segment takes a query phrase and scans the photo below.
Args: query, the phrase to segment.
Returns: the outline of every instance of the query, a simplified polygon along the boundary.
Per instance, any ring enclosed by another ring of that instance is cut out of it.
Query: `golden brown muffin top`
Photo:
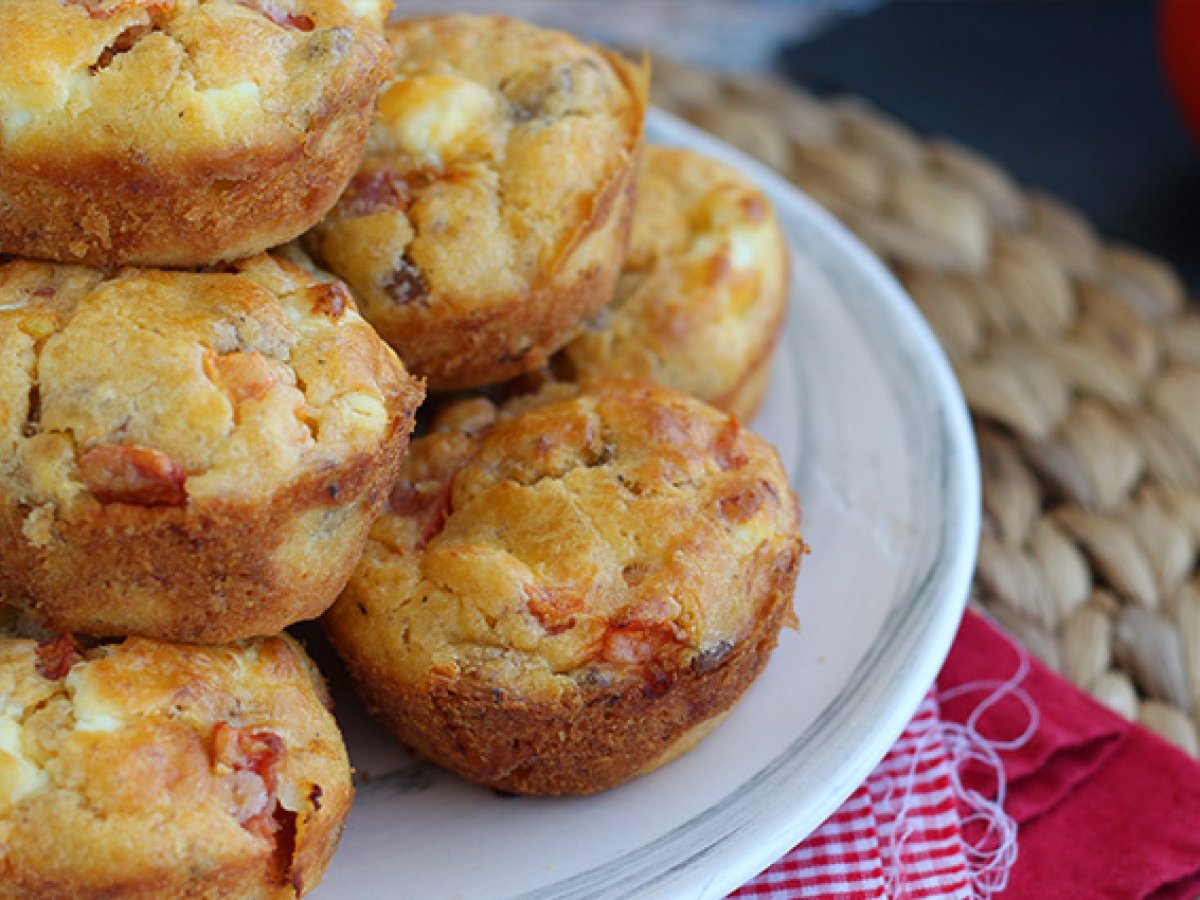
[[[228,272],[204,274],[127,269],[110,274],[93,269],[18,261],[0,265],[0,485],[9,498],[36,505],[99,501],[145,506],[182,506],[190,500],[257,497],[327,463],[376,450],[420,400],[421,390],[396,357],[360,317],[344,284],[320,280],[292,264],[264,255],[235,264]]]
[[[363,165],[337,206],[307,240],[309,248],[355,288],[371,317],[379,307],[391,315],[461,315],[518,297],[559,268],[613,199],[614,188],[638,150],[645,108],[644,75],[618,57],[566,35],[507,18],[461,15],[404,20],[386,29],[395,58],[395,77],[385,86]]]
[[[773,347],[780,329],[786,300],[787,248],[767,198],[739,171],[689,150],[646,145],[643,150],[638,182],[638,199],[629,251],[613,300],[592,324],[562,352],[570,378],[590,380],[616,375],[657,381],[712,403],[721,403],[750,367]]]
[[[581,388],[559,385],[496,410],[487,400],[470,400],[441,414],[432,434],[414,442],[385,514],[375,525],[363,560],[335,609],[341,633],[361,614],[356,644],[372,665],[420,685],[428,672],[453,680],[462,667],[486,670],[492,677],[538,697],[554,697],[577,686],[628,677],[653,678],[655,672],[716,666],[762,614],[752,601],[775,564],[794,565],[803,549],[798,532],[798,504],[774,449],[730,417],[672,390],[633,381],[605,381]]]
[[[299,646],[287,637],[257,639],[222,648],[175,645],[134,638],[86,650],[66,637],[36,640],[0,636],[0,882],[31,870],[59,885],[119,884],[153,878],[153,870],[191,866],[214,869],[275,853],[279,880],[286,885],[293,839],[303,839],[304,829],[321,797],[345,800],[349,779],[348,761],[318,674]]]
[[[249,150],[293,145],[336,108],[341,94],[354,79],[382,77],[387,51],[379,33],[390,5],[384,0],[0,0],[0,155],[6,165],[55,172],[66,181],[95,176],[94,166],[116,172],[149,170],[171,179],[238,175],[239,155]]]

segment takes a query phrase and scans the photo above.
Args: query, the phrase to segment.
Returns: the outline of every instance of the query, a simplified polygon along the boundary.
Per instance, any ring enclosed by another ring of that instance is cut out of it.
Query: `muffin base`
[[[782,627],[793,624],[792,595],[801,549],[774,559],[759,576],[765,581],[752,629],[717,667],[703,673],[692,667],[665,673],[656,681],[632,680],[606,685],[582,685],[559,702],[520,697],[467,671],[455,679],[442,678],[434,671],[420,687],[398,681],[380,667],[356,655],[353,633],[359,612],[349,595],[323,621],[326,632],[348,667],[358,691],[372,713],[408,747],[465,778],[513,794],[584,794],[604,790],[650,771],[691,749],[743,695],[765,666]]]
[[[346,90],[330,99],[309,131],[285,146],[267,146],[190,161],[185,168],[163,170],[112,159],[37,160],[29,162],[7,159],[0,147],[0,254],[109,267],[128,265],[192,267],[248,257],[296,237],[317,222],[331,208],[360,163],[373,112],[376,90],[386,74],[382,62],[350,79]]]
[[[182,642],[219,643],[276,632],[296,621],[318,617],[336,598],[356,564],[371,525],[383,506],[406,447],[411,420],[396,424],[393,439],[378,450],[303,477],[259,505],[233,501],[197,502],[178,509],[91,503],[78,512],[39,525],[37,513],[8,502],[0,510],[0,594],[10,596],[26,615],[53,630],[99,636],[135,635]]]

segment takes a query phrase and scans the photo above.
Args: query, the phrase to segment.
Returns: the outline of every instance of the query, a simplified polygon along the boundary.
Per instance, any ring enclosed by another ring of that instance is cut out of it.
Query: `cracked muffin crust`
[[[319,673],[298,645],[286,636],[257,639],[223,647],[197,647],[132,638],[120,643],[87,648],[68,637],[47,637],[39,642],[0,630],[0,898],[105,898],[110,897],[291,898],[303,895],[320,880],[341,835],[353,793],[347,756]]]
[[[0,592],[22,598],[25,611],[55,630],[104,636],[134,634],[168,640],[219,642],[271,632],[324,611],[341,590],[394,478],[423,390],[357,312],[344,284],[319,280],[286,262],[263,255],[210,275],[129,269],[115,273],[17,260],[0,266]]]
[[[416,440],[359,565],[322,624],[373,711],[405,744],[469,779],[515,793],[584,793],[607,788],[656,767],[686,749],[733,705],[764,666],[782,626],[793,623],[792,593],[804,546],[798,531],[798,505],[774,449],[729,417],[685,395],[646,382],[610,381],[584,386],[556,385],[499,409],[478,398],[443,411],[429,435]]]
[[[567,35],[500,17],[446,16],[402,21],[386,29],[395,58],[395,75],[382,92],[364,163],[331,213],[303,239],[316,260],[352,285],[367,317],[416,374],[426,377],[432,389],[447,390],[493,383],[539,366],[608,300],[625,251],[646,99],[646,73],[612,53],[585,45]]]
[[[190,266],[249,256],[293,238],[320,219],[337,198],[359,163],[378,88],[387,73],[388,52],[381,30],[390,3],[380,0],[0,0],[0,223],[0,253],[109,266],[124,264]]]
[[[770,365],[785,313],[788,275],[787,245],[767,199],[741,172],[691,151],[646,145],[643,149],[630,248],[612,301],[552,362],[551,371],[564,380],[588,381],[616,375],[652,380],[693,395],[748,422],[757,411],[769,380]]]

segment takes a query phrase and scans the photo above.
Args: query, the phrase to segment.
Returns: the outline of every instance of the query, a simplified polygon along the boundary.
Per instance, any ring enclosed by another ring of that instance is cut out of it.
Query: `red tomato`
[[[1200,0],[1161,0],[1158,13],[1158,43],[1163,66],[1172,95],[1195,141],[1200,144]]]

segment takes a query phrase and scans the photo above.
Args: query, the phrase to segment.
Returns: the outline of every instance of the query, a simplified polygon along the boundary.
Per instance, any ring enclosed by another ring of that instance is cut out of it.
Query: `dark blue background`
[[[1158,61],[1155,43],[1155,2],[996,0],[969,3],[962,0],[901,1],[844,21],[821,36],[785,49],[780,62],[788,76],[821,92],[850,92],[867,96],[920,131],[954,137],[998,161],[1017,181],[1054,193],[1081,209],[1104,234],[1150,249],[1173,263],[1193,286],[1200,284],[1200,159],[1172,105]]]

